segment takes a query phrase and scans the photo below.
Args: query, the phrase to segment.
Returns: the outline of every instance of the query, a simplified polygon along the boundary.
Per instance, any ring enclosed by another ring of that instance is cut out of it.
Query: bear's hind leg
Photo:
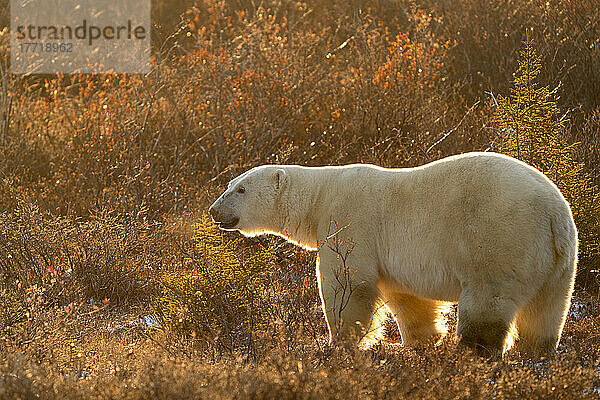
[[[513,300],[503,295],[498,291],[493,291],[488,287],[480,288],[463,288],[459,301],[458,314],[457,335],[460,339],[460,343],[473,349],[482,356],[493,356],[502,355],[505,343],[517,310],[517,305]]]
[[[445,303],[427,299],[423,299],[407,294],[399,292],[384,292],[383,294],[385,303],[394,315],[402,338],[403,345],[413,345],[421,343],[425,343],[435,338],[441,337],[446,334],[446,327],[441,313],[445,307]]]
[[[551,284],[545,283],[536,295],[517,312],[516,323],[519,338],[515,347],[519,350],[535,356],[554,352],[558,344],[571,300],[573,271],[565,271],[558,280],[550,280]]]

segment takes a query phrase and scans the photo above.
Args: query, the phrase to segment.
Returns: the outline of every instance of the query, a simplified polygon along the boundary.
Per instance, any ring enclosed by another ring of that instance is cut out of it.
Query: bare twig
[[[449,131],[445,133],[442,137],[432,144],[426,151],[426,155],[428,155],[430,151],[441,143],[445,140],[460,127],[467,116],[468,115],[475,109],[475,107],[479,105],[480,101],[479,99],[478,101],[471,106],[463,116],[457,125]]]

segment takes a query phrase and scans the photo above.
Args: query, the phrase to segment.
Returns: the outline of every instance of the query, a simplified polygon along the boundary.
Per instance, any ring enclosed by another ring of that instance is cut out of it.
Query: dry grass
[[[263,335],[258,353],[251,360],[243,353],[218,355],[185,341],[178,341],[161,333],[149,333],[131,328],[114,333],[114,324],[128,319],[124,315],[105,310],[93,318],[86,316],[69,319],[58,318],[62,322],[30,343],[7,347],[3,352],[6,360],[0,366],[0,393],[10,398],[20,392],[28,399],[31,393],[50,399],[96,398],[100,399],[121,398],[274,398],[491,398],[580,398],[597,396],[600,379],[598,375],[600,339],[597,334],[600,318],[597,299],[578,299],[577,313],[570,316],[558,355],[551,359],[533,360],[523,359],[516,353],[501,361],[488,361],[457,347],[451,338],[436,346],[406,348],[383,344],[369,351],[357,351],[354,346],[329,348],[323,344],[324,335],[318,334],[316,343],[306,331],[289,334],[284,330]],[[321,330],[323,322],[315,320]]]
[[[593,2],[463,1],[360,0],[346,1],[244,1],[188,0],[154,2],[154,69],[148,76],[17,76],[0,73],[0,291],[2,298],[0,328],[0,398],[494,398],[575,398],[600,396],[600,319],[598,259],[580,265],[575,311],[569,317],[558,353],[552,360],[529,360],[512,353],[503,361],[484,360],[456,346],[451,336],[438,346],[409,349],[385,343],[367,352],[350,346],[329,349],[314,276],[314,255],[270,239],[245,240],[240,244],[252,250],[270,243],[276,266],[262,276],[273,299],[268,311],[268,324],[247,348],[222,348],[209,336],[182,338],[173,332],[139,327],[139,317],[152,314],[151,301],[160,291],[160,282],[166,274],[190,272],[193,224],[229,179],[253,165],[274,162],[316,165],[370,162],[389,167],[413,166],[451,154],[492,148],[505,139],[492,121],[497,93],[506,94],[525,29],[530,28],[543,63],[542,84],[561,85],[559,105],[572,119],[562,138],[567,142],[579,142],[575,155],[595,182],[600,185],[600,73],[599,10]],[[6,71],[8,33],[0,34],[1,71]],[[8,23],[7,9],[1,8],[0,27]]]

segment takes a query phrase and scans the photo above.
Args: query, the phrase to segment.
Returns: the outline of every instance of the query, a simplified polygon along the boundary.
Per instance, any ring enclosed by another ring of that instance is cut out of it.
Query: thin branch
[[[445,140],[460,127],[465,119],[475,108],[480,102],[480,100],[479,100],[471,106],[463,116],[457,125],[449,131],[445,133],[442,137],[432,144],[426,151],[426,155],[428,155],[430,151],[441,143]]]

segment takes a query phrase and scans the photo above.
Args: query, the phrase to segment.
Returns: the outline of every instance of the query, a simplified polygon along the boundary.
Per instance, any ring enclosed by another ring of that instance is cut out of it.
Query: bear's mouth
[[[239,221],[239,218],[235,217],[229,221],[218,221],[217,223],[220,229],[231,229],[237,225]]]

